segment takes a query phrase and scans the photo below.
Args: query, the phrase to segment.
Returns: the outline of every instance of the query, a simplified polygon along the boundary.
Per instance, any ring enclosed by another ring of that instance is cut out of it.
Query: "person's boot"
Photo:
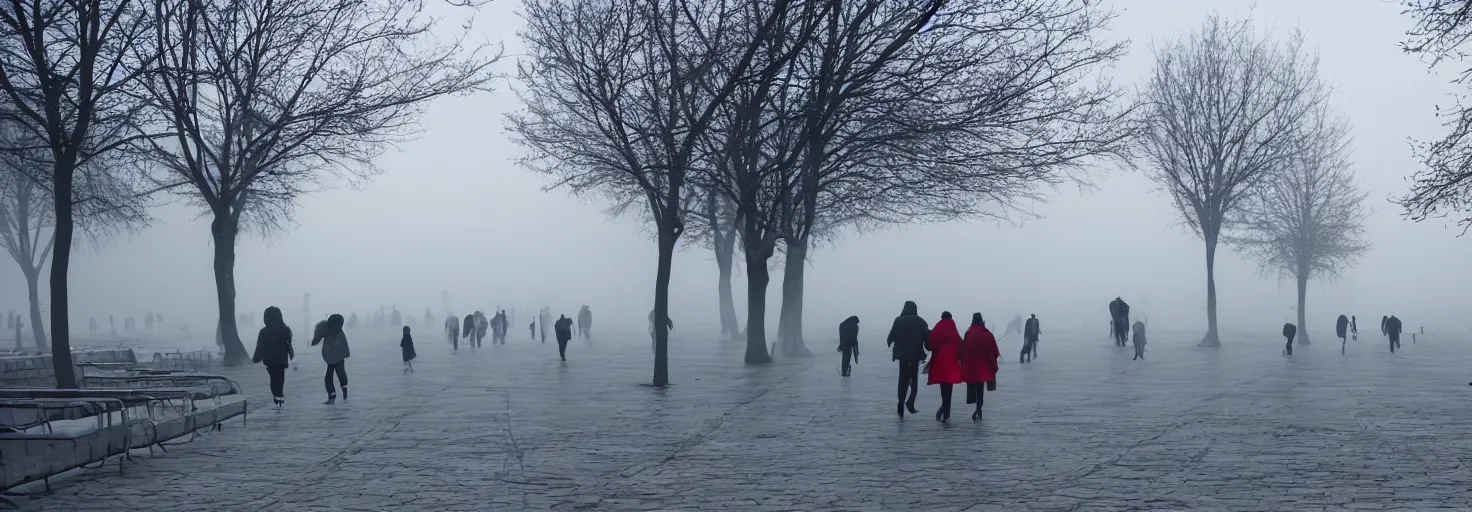
[[[348,398],[348,390],[345,384],[341,388],[342,397],[345,402]]]
[[[335,404],[336,400],[336,395],[334,394],[329,394],[328,397],[327,401],[324,402],[325,405],[331,405]]]
[[[899,417],[903,419],[905,414],[905,402],[899,402],[897,406],[897,413]],[[1472,385],[1470,382],[1469,385]]]
[[[284,399],[280,397],[273,397],[273,410],[277,411],[281,411],[284,405]]]
[[[982,412],[981,408],[977,408],[974,412],[972,416],[972,422],[979,422],[982,418]]]
[[[910,414],[917,414],[918,410],[914,404],[914,398],[909,399],[905,404]]]

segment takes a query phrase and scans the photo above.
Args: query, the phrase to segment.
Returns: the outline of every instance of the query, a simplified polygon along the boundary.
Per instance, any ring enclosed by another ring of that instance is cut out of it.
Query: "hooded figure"
[[[926,358],[925,342],[929,334],[929,324],[919,316],[917,305],[912,301],[906,301],[901,313],[894,321],[886,340],[888,345],[892,347],[892,360],[899,362],[900,369],[898,391],[899,404],[896,411],[902,417],[907,409],[912,414],[917,413],[914,404],[918,391],[919,363]]]
[[[446,334],[454,350],[458,350],[458,341],[460,337],[460,320],[454,315],[452,314],[447,316],[445,323],[445,328]]]
[[[1129,318],[1129,305],[1118,297],[1108,305],[1110,309],[1115,342],[1117,347],[1124,347],[1127,339],[1130,327]]]
[[[586,339],[590,339],[590,334],[592,322],[592,315],[589,306],[583,305],[578,314],[577,324],[580,336]]]
[[[974,313],[971,324],[966,333],[958,354],[961,364],[961,381],[967,384],[967,404],[976,403],[976,409],[972,416],[973,421],[980,421],[984,395],[987,388],[995,389],[996,375],[999,369],[998,362],[1000,354],[995,337],[987,328],[980,313]]]
[[[1282,332],[1286,339],[1285,354],[1292,356],[1292,345],[1297,329],[1295,325],[1291,323],[1285,323],[1283,327]]]
[[[858,316],[852,316],[841,322],[839,329],[839,340],[838,351],[842,353],[841,374],[844,378],[850,376],[851,370],[851,359],[856,362],[859,351],[858,346],[859,320]]]
[[[410,327],[404,326],[400,345],[402,353],[402,358],[405,365],[405,373],[412,372],[413,370],[411,362],[417,355],[415,350]]]
[[[564,315],[559,315],[559,319],[554,323],[554,331],[561,359],[565,362],[565,351],[567,344],[573,336],[572,332],[573,320],[568,318]]]
[[[1350,320],[1347,316],[1340,314],[1336,321],[1336,336],[1341,338],[1341,355],[1345,355],[1345,347],[1350,324]]]
[[[334,372],[342,388],[343,399],[347,400],[347,387],[348,381],[345,369],[345,359],[351,356],[346,336],[343,331],[344,319],[341,314],[332,314],[326,321],[318,323],[314,331],[312,346],[322,343],[322,356],[327,365],[324,382],[328,395],[328,399],[325,403],[330,405],[336,402],[336,392],[333,382]]]
[[[958,355],[961,339],[951,314],[947,311],[942,313],[941,319],[929,332],[925,346],[931,353],[931,361],[928,367],[928,385],[940,385],[942,403],[936,414],[936,421],[949,421],[953,386],[961,382],[960,362]]]
[[[465,338],[473,338],[476,330],[475,319],[473,314],[464,317],[463,322],[463,327],[461,331],[461,336]],[[474,347],[475,345],[472,339],[470,346]]]
[[[292,344],[292,332],[284,322],[281,311],[275,306],[267,307],[263,314],[264,326],[259,331],[255,350],[252,357],[253,362],[262,363],[267,367],[273,400],[273,408],[280,410],[284,403],[284,387],[285,371],[294,355]]]

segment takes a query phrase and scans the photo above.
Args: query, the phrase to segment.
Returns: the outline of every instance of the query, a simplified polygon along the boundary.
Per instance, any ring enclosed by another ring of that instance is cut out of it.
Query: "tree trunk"
[[[1310,343],[1306,322],[1306,315],[1305,310],[1308,273],[1301,269],[1296,279],[1297,283],[1297,314],[1298,330],[1297,343],[1301,345],[1306,345]]]
[[[653,325],[655,344],[655,358],[653,386],[658,387],[667,386],[669,382],[668,373],[668,291],[671,274],[673,254],[678,235],[664,222],[660,222],[658,238],[658,257],[654,305],[655,320]]]
[[[1215,252],[1217,245],[1217,229],[1204,229],[1206,249],[1207,285],[1207,303],[1208,331],[1198,346],[1205,347],[1221,347],[1218,331],[1216,289],[1214,275]]]
[[[715,250],[719,273],[718,287],[721,327],[723,336],[727,339],[739,339],[740,334],[739,319],[735,310],[732,285],[731,281],[735,240],[731,239],[722,240],[723,235],[716,232]]]
[[[41,312],[38,290],[39,272],[38,268],[24,272],[27,281],[30,306],[30,319],[32,326],[36,347],[40,352],[44,353],[48,348]]]
[[[224,347],[224,364],[229,365],[237,365],[247,362],[249,357],[239,336],[235,311],[236,288],[233,272],[235,260],[235,245],[238,232],[238,222],[231,216],[217,214],[212,226],[214,242],[214,267],[219,313],[218,327],[220,340]]]
[[[74,220],[71,200],[73,194],[72,173],[75,166],[74,160],[70,165],[58,160],[54,165],[53,186],[54,242],[49,280],[49,290],[52,307],[50,313],[53,365],[57,389],[78,389],[72,361],[69,335],[68,314],[69,305],[68,284],[68,275],[71,248],[73,240]]]
[[[779,339],[778,346],[781,354],[785,357],[811,357],[812,353],[805,347],[802,331],[803,291],[807,246],[802,242],[787,241],[786,246],[786,259],[784,271],[783,296],[779,321]]]
[[[748,304],[746,334],[747,345],[745,356],[745,364],[761,364],[770,363],[772,359],[768,351],[765,336],[765,305],[766,293],[770,278],[767,264],[772,251],[748,246],[744,251],[746,255],[748,288],[747,295]],[[749,243],[763,243],[759,241]]]

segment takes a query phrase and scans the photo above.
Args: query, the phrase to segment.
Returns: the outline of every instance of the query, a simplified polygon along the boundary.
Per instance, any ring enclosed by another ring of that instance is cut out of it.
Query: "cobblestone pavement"
[[[271,412],[263,367],[226,370],[248,387],[254,409],[245,426],[233,419],[223,431],[128,465],[120,477],[115,463],[57,481],[52,494],[17,500],[25,510],[68,511],[95,510],[286,510],[1207,510],[1472,509],[1472,473],[1463,463],[1471,447],[1466,363],[1472,343],[1426,339],[1392,356],[1377,335],[1352,343],[1347,357],[1325,339],[1290,358],[1280,355],[1280,342],[1267,337],[1211,351],[1188,343],[1154,342],[1144,363],[1105,340],[1044,341],[1038,362],[1018,365],[1014,340],[1006,342],[998,392],[988,395],[984,422],[972,423],[960,389],[951,424],[936,423],[937,386],[922,388],[918,415],[897,419],[894,407],[896,369],[875,332],[865,332],[863,357],[850,379],[841,379],[829,339],[809,339],[818,357],[746,369],[740,344],[676,338],[670,389],[647,388],[650,355],[647,343],[571,342],[568,363],[558,362],[555,347],[513,338],[509,345],[451,351],[437,335],[420,335],[415,374],[401,374],[396,334],[352,335],[351,399],[336,406],[321,405],[323,363],[315,350],[302,348],[299,371],[289,371],[287,410]]]

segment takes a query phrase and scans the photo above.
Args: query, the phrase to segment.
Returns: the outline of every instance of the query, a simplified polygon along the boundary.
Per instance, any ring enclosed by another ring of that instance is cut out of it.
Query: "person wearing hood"
[[[982,417],[982,408],[984,401],[984,394],[988,389],[995,390],[996,375],[999,368],[998,363],[1000,352],[994,335],[987,329],[980,313],[973,313],[971,324],[966,333],[958,352],[958,358],[961,364],[961,379],[967,386],[967,403],[976,405],[972,417],[972,421],[980,421]]]
[[[1403,331],[1402,321],[1394,315],[1390,315],[1387,319],[1385,329],[1390,341],[1390,349],[1393,354],[1401,346],[1400,337]]]
[[[929,324],[918,315],[917,305],[912,301],[906,301],[900,315],[895,319],[886,341],[892,349],[892,360],[899,362],[898,403],[897,412],[902,419],[907,409],[912,415],[918,412],[914,405],[918,392],[918,379],[920,363],[926,359],[925,343],[929,333]]]
[[[333,314],[325,321],[319,322],[314,331],[312,346],[322,344],[322,356],[327,367],[324,377],[324,382],[328,397],[326,404],[330,405],[335,403],[337,395],[332,376],[336,375],[342,389],[342,394],[344,401],[348,398],[347,391],[348,380],[345,369],[345,359],[351,356],[347,339],[343,331],[344,319],[341,314]]]
[[[927,367],[929,385],[940,385],[942,403],[936,414],[936,421],[947,422],[950,416],[953,387],[961,382],[961,373],[958,352],[962,341],[950,312],[945,311],[937,323],[927,336],[925,348],[931,352],[931,361]]]
[[[559,315],[559,319],[554,323],[554,332],[558,347],[560,358],[566,362],[565,351],[568,343],[572,337],[573,320],[563,315]]]
[[[1292,356],[1292,345],[1297,329],[1295,325],[1290,322],[1283,325],[1282,332],[1286,339],[1286,343],[1284,351],[1286,355]]]
[[[855,316],[851,316],[842,322],[839,327],[839,340],[838,351],[842,353],[841,372],[842,377],[849,377],[851,373],[851,358],[855,363],[859,354],[858,344],[859,318]]]
[[[273,409],[280,411],[284,405],[284,389],[285,371],[294,355],[292,344],[292,330],[285,324],[281,311],[272,305],[264,310],[263,319],[265,326],[260,329],[255,350],[252,357],[252,362],[264,364],[267,368],[273,400]]]
[[[400,345],[404,364],[404,373],[412,373],[414,370],[411,361],[417,356],[411,334],[411,330],[409,326],[404,326]]]

